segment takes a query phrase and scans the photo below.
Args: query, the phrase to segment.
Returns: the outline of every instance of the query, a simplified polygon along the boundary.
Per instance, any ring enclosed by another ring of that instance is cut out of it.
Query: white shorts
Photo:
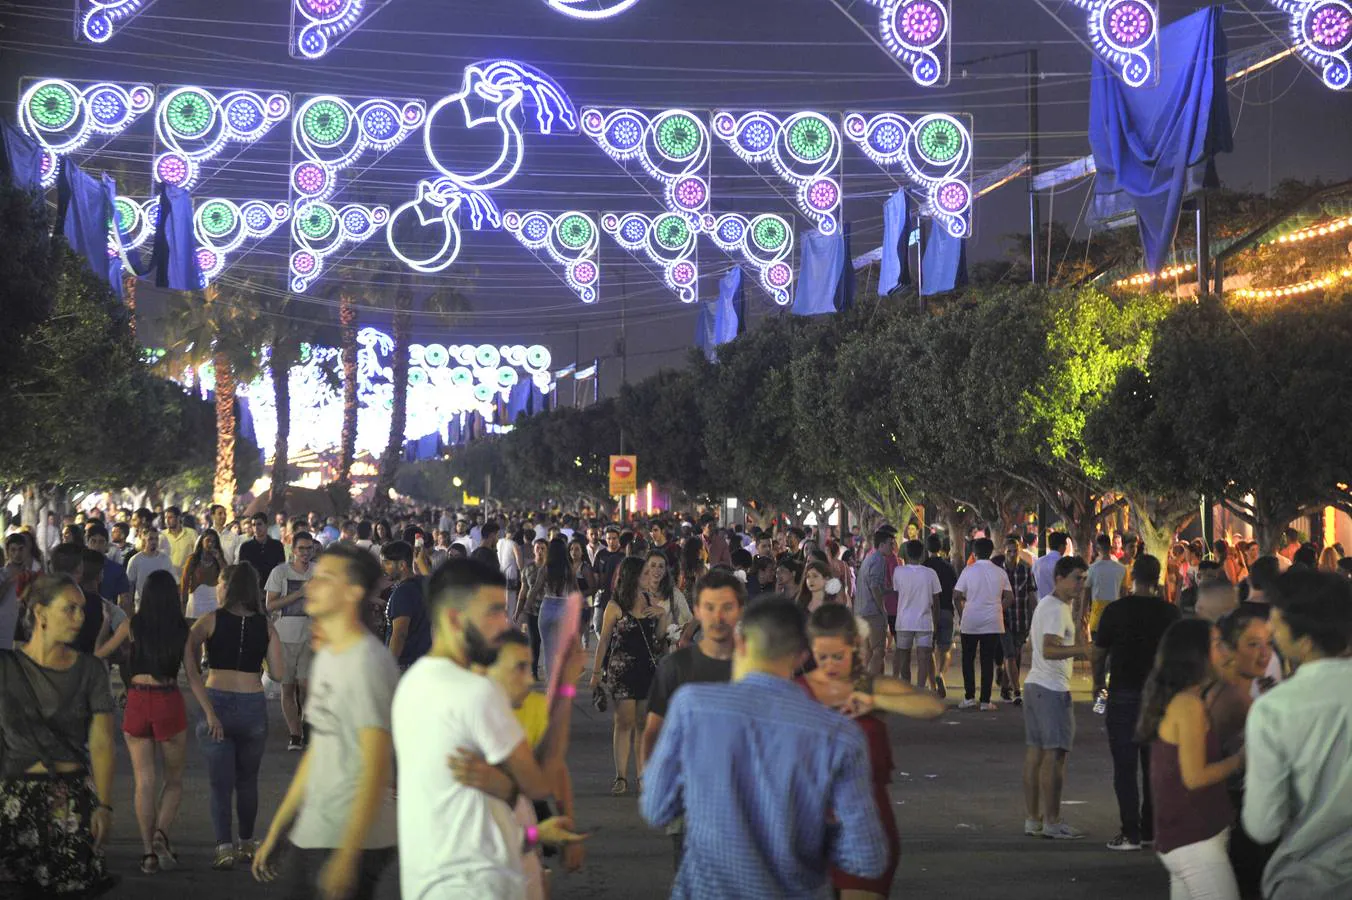
[[[302,642],[282,642],[285,671],[282,683],[286,685],[307,681],[313,654],[309,641]]]

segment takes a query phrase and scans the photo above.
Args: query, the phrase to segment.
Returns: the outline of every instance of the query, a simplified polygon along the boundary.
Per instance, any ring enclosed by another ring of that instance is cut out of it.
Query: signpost
[[[637,457],[630,455],[616,455],[610,457],[610,488],[609,493],[613,496],[626,496],[635,494],[637,490]]]

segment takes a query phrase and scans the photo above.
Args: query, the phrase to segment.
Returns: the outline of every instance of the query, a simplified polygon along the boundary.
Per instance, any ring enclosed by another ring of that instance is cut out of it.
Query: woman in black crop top
[[[249,862],[258,843],[253,839],[258,803],[258,774],[267,738],[267,707],[262,681],[263,664],[266,660],[270,678],[283,681],[282,643],[264,612],[257,571],[248,562],[225,568],[218,585],[219,608],[198,619],[192,627],[185,654],[189,684],[204,713],[197,726],[197,739],[207,760],[211,789],[210,810],[217,846],[213,868],[232,869],[236,861]],[[239,845],[234,842],[232,826],[232,802],[237,796]],[[204,681],[199,662],[204,644],[210,669]]]
[[[130,661],[123,670],[130,680],[123,730],[134,770],[136,814],[143,845],[141,872],[151,874],[175,866],[177,859],[167,834],[175,819],[182,794],[182,774],[185,760],[187,721],[184,700],[177,684],[189,628],[181,609],[177,584],[169,570],[150,573],[142,590],[139,609],[98,652],[99,657],[107,657],[130,639]],[[156,749],[158,745],[164,759],[163,790],[156,792]]]

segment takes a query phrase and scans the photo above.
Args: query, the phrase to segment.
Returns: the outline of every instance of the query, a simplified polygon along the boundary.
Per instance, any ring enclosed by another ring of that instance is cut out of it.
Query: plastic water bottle
[[[1095,702],[1093,706],[1093,712],[1098,715],[1104,715],[1106,712],[1106,705],[1108,694],[1107,689],[1101,689],[1096,696]]]

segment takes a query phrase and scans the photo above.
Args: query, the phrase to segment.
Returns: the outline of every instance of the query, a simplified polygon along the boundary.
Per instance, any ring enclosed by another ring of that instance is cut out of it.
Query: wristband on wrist
[[[577,688],[576,684],[567,683],[560,685],[559,690],[560,696],[570,699],[576,697],[577,692]]]
[[[523,852],[529,852],[535,848],[540,843],[539,838],[539,830],[537,826],[532,825],[525,828],[525,836]]]

